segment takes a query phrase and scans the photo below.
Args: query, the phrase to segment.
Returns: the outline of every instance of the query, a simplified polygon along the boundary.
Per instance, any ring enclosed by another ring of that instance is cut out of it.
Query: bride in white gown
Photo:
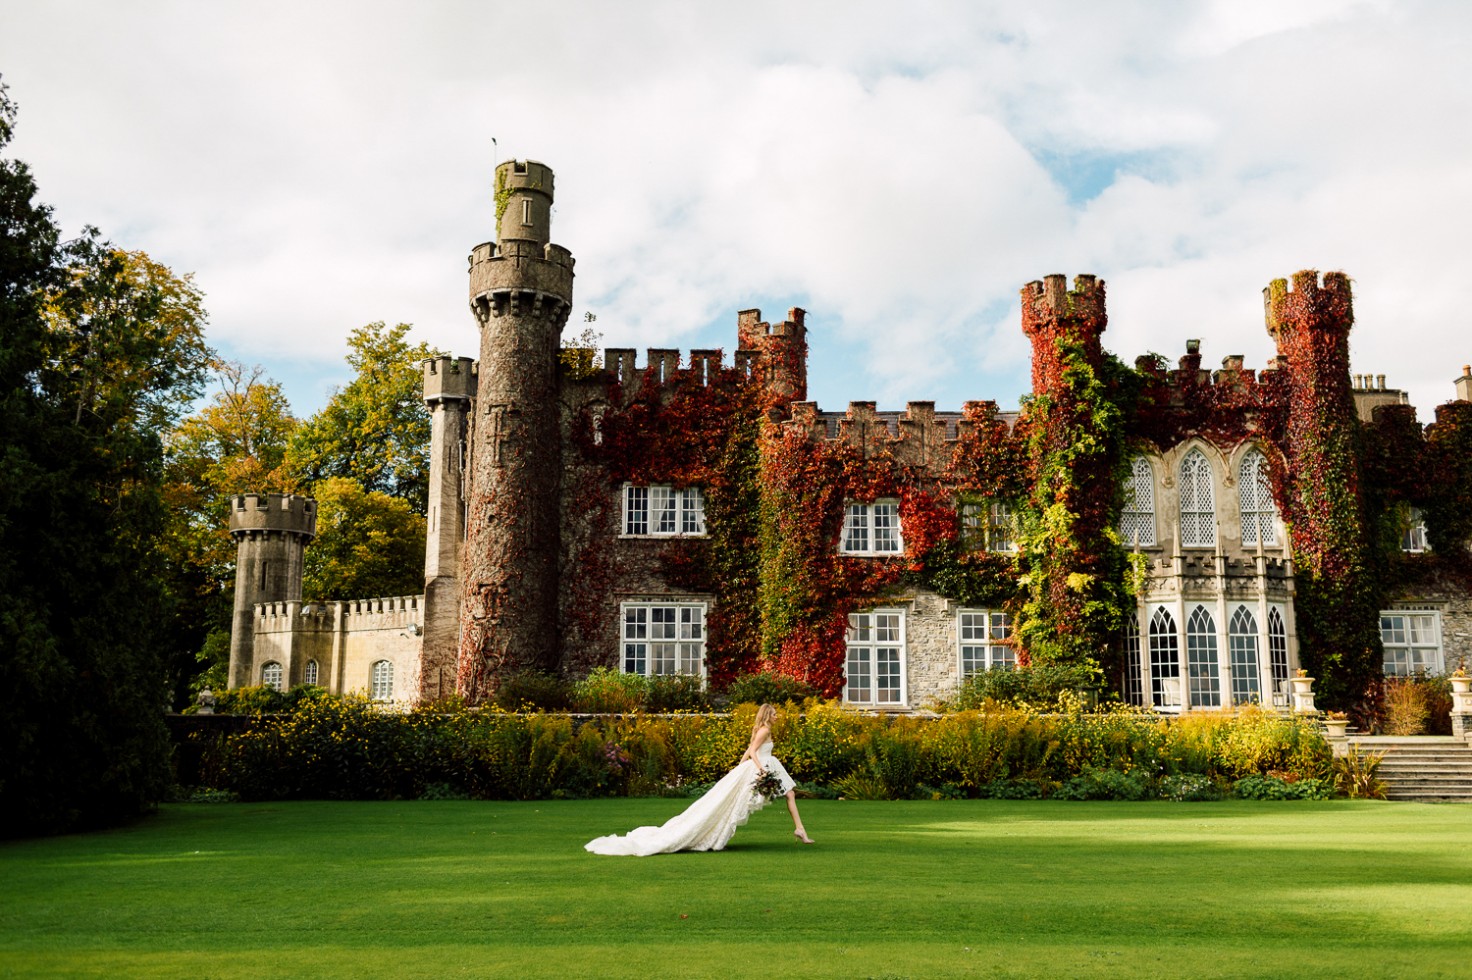
[[[739,763],[683,812],[659,827],[640,827],[625,835],[614,835],[598,838],[585,845],[585,849],[595,854],[644,856],[687,850],[702,851],[723,849],[738,827],[744,824],[752,813],[766,805],[767,799],[753,789],[762,770],[773,772],[778,778],[794,823],[794,836],[803,843],[814,843],[806,834],[795,801],[795,783],[781,762],[772,755],[771,729],[776,717],[776,708],[764,703],[758,710],[750,743]]]

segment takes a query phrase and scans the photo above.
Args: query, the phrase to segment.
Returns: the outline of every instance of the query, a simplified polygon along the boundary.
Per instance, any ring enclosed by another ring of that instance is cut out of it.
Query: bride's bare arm
[[[748,758],[756,764],[758,768],[762,768],[762,764],[759,758],[758,751],[761,744],[767,740],[770,734],[770,729],[764,726],[755,730],[750,743],[740,761],[744,761]]]

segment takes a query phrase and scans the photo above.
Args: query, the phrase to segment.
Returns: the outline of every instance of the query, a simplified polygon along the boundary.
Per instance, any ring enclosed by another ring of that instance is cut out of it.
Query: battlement
[[[635,348],[610,348],[604,350],[603,365],[609,380],[616,382],[630,395],[643,389],[645,385],[665,386],[677,383],[694,383],[707,386],[717,381],[724,370],[723,353],[720,349],[691,349],[683,370],[681,353],[678,349],[648,348],[645,366],[639,367]],[[733,365],[740,380],[749,380],[759,356],[756,351],[737,351]]]
[[[1075,277],[1073,290],[1067,289],[1067,276],[1060,274],[1052,274],[1024,286],[1020,292],[1023,331],[1030,336],[1039,329],[1063,319],[1081,320],[1094,326],[1095,332],[1103,332],[1106,321],[1105,283],[1092,275],[1082,274]]]
[[[375,630],[404,630],[416,635],[409,627],[422,628],[423,595],[415,595],[310,603],[294,600],[259,603],[254,606],[255,634],[303,632],[363,632]]]
[[[998,418],[1010,427],[1018,419],[1018,413],[997,413],[994,401],[967,401],[962,411],[937,411],[932,401],[911,401],[903,411],[878,411],[874,402],[852,401],[845,412],[822,412],[814,402],[793,402],[791,419],[786,424],[805,433],[810,440],[849,445],[866,458],[887,453],[903,464],[939,472],[949,465],[956,445],[981,420]]]
[[[764,339],[774,337],[797,341],[805,339],[806,334],[805,319],[806,311],[801,308],[790,308],[786,320],[776,324],[761,321],[761,312],[759,308],[738,311],[738,349],[747,350],[756,350],[762,348]]]
[[[301,535],[309,539],[315,536],[317,505],[313,498],[289,494],[270,493],[238,495],[232,499],[229,528],[232,537],[254,533],[285,533]]]
[[[1291,280],[1275,279],[1263,290],[1266,329],[1275,341],[1281,341],[1281,332],[1290,325],[1303,330],[1335,332],[1346,335],[1353,323],[1352,294],[1349,277],[1340,272],[1324,273],[1321,284],[1317,270],[1302,270],[1292,275]]]
[[[426,403],[431,404],[442,401],[469,400],[475,397],[478,384],[478,366],[473,358],[443,356],[423,361],[423,396]]]

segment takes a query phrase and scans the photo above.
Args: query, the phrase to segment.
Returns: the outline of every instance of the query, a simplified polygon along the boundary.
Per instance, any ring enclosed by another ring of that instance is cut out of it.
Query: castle
[[[859,401],[836,413],[806,400],[807,341],[802,309],[769,324],[756,309],[738,313],[735,353],[651,349],[642,367],[631,349],[609,349],[595,368],[592,352],[563,349],[560,335],[571,308],[574,258],[550,239],[553,171],[532,160],[497,167],[497,241],[476,246],[469,257],[470,305],[480,330],[479,359],[443,357],[424,363],[424,397],[433,419],[424,594],[337,602],[302,602],[302,553],[315,531],[314,501],[295,495],[238,496],[229,525],[239,551],[229,685],[309,683],[405,703],[458,693],[479,701],[512,671],[535,669],[577,677],[600,665],[648,675],[695,673],[715,684],[760,668],[791,673],[853,704],[905,711],[948,695],[972,671],[1017,665],[1049,644],[1093,657],[1126,701],[1170,711],[1280,702],[1300,665],[1350,679],[1366,664],[1393,673],[1446,672],[1472,654],[1472,595],[1456,575],[1380,576],[1374,542],[1390,533],[1407,555],[1467,551],[1465,520],[1433,518],[1470,489],[1454,458],[1435,485],[1376,473],[1371,454],[1399,446],[1405,469],[1460,451],[1472,426],[1472,371],[1464,368],[1453,400],[1423,430],[1402,393],[1348,369],[1351,290],[1344,275],[1303,273],[1265,289],[1267,323],[1279,355],[1259,372],[1231,354],[1210,372],[1194,339],[1174,369],[1147,355],[1130,372],[1104,353],[1105,283],[1052,275],[1022,288],[1022,325],[1033,346],[1033,394],[1019,412],[976,401],[946,412],[923,400],[893,412]]]

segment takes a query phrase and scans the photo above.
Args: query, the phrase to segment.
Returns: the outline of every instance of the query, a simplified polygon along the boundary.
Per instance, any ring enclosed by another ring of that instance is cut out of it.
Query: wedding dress
[[[775,773],[781,781],[781,795],[797,785],[780,761],[772,756],[772,743],[769,739],[757,748],[762,764],[760,768],[749,759],[741,762],[684,811],[661,826],[640,827],[627,834],[601,837],[586,844],[585,849],[595,854],[643,856],[687,850],[702,851],[723,849],[739,827],[747,822],[750,814],[762,808],[769,801],[752,789],[761,768]]]

